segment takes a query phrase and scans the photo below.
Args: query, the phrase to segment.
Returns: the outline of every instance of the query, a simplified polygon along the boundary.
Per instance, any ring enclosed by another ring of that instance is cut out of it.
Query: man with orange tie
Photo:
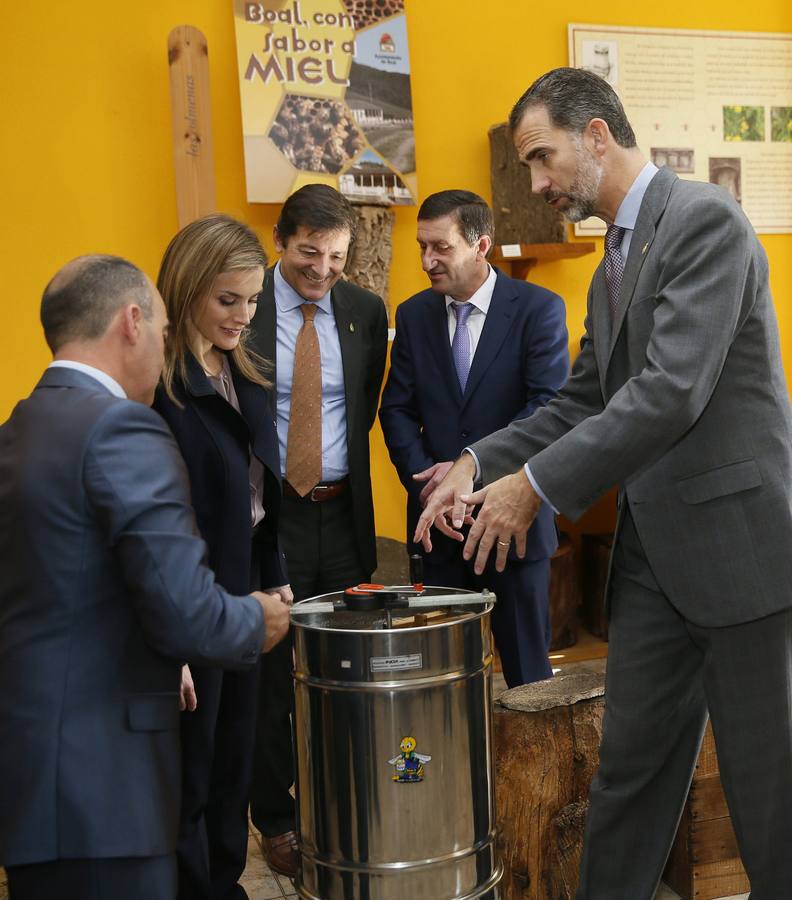
[[[380,297],[341,279],[357,224],[353,208],[337,191],[327,185],[309,184],[292,194],[285,202],[273,235],[281,259],[267,272],[250,343],[261,356],[274,362],[276,393],[274,407],[280,446],[284,491],[280,534],[296,601],[370,580],[377,563],[369,455],[369,432],[375,420],[387,349],[387,313]],[[261,698],[251,815],[262,834],[265,855],[272,869],[293,877],[297,866],[294,801],[289,794],[293,773],[289,720],[293,694],[290,641],[275,655],[269,654],[261,671]]]

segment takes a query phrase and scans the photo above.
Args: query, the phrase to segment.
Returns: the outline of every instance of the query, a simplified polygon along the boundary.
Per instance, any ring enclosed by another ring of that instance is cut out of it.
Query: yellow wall
[[[49,359],[37,321],[41,289],[58,266],[77,254],[102,250],[127,256],[155,277],[160,255],[177,226],[171,151],[169,89],[165,38],[173,26],[187,22],[203,30],[209,42],[218,208],[247,220],[261,233],[271,254],[276,206],[246,204],[232,6],[232,0],[152,0],[124,4],[85,0],[35,7],[6,3],[0,45],[3,132],[0,149],[2,211],[3,299],[0,308],[0,422],[6,418],[16,400],[28,393]],[[487,128],[505,118],[512,103],[539,73],[567,62],[567,22],[577,22],[712,29],[792,32],[792,13],[788,0],[704,0],[697,4],[637,4],[628,0],[595,5],[573,0],[563,4],[535,4],[514,0],[407,0],[420,196],[449,187],[465,187],[490,197]],[[534,270],[533,280],[565,296],[573,346],[580,335],[586,287],[597,258],[592,255],[581,260],[550,264]],[[391,293],[394,304],[425,286],[414,245],[415,208],[397,208]],[[792,375],[792,314],[788,306],[792,279],[792,235],[763,237],[769,256],[787,369]],[[392,473],[378,430],[374,435],[374,480],[379,534],[403,538],[403,492]]]

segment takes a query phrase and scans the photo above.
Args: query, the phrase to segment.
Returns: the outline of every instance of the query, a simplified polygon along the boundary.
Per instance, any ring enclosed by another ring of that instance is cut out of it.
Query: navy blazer
[[[277,530],[281,499],[281,483],[277,434],[269,403],[267,390],[243,377],[229,356],[231,372],[240,407],[241,415],[217,392],[192,354],[188,353],[186,361],[187,381],[174,379],[174,393],[183,406],[175,405],[160,385],[153,405],[170,426],[186,463],[190,479],[192,501],[199,529],[209,548],[209,564],[219,581],[228,591],[244,593],[251,589],[251,547],[254,539],[261,559],[260,583],[252,587],[272,588],[288,583],[285,560],[279,546]],[[254,536],[250,513],[249,464],[251,448],[264,467],[263,501],[265,516]]]
[[[569,362],[564,303],[559,296],[543,288],[510,278],[498,270],[495,288],[463,394],[455,371],[449,338],[445,296],[429,288],[398,306],[390,369],[379,414],[390,457],[408,494],[407,539],[409,545],[421,510],[418,499],[423,483],[414,482],[411,476],[439,462],[456,459],[464,448],[515,420],[525,418],[553,398],[568,376]],[[528,536],[526,559],[540,559],[552,555],[558,545],[552,509],[544,504]],[[436,553],[458,553],[459,544],[437,533],[432,536]]]
[[[115,397],[91,376],[66,368],[49,368],[28,400],[21,401],[0,431],[0,811],[0,865],[21,865],[56,859],[163,855],[175,849],[181,791],[178,695],[181,662],[244,667],[257,663],[264,623],[260,606],[252,597],[228,596],[203,564],[206,546],[197,536],[185,469],[175,441],[160,417],[144,405]]]

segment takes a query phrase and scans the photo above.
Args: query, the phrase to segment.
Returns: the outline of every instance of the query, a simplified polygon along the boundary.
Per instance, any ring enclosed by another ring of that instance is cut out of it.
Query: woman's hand
[[[289,584],[265,589],[267,593],[279,595],[282,602],[288,606],[293,605],[294,597],[292,590]]]
[[[185,664],[182,668],[179,701],[179,707],[181,711],[194,711],[197,706],[197,698],[194,685],[189,666]]]

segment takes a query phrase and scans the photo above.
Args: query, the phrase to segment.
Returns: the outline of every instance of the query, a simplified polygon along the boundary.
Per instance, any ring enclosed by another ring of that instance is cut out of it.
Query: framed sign
[[[619,94],[642,150],[656,165],[671,167],[679,176],[720,184],[737,199],[758,233],[792,233],[792,34],[674,30],[571,24],[568,31],[570,65],[586,68],[604,77]],[[602,221],[592,218],[576,225],[577,234],[604,234]]]

